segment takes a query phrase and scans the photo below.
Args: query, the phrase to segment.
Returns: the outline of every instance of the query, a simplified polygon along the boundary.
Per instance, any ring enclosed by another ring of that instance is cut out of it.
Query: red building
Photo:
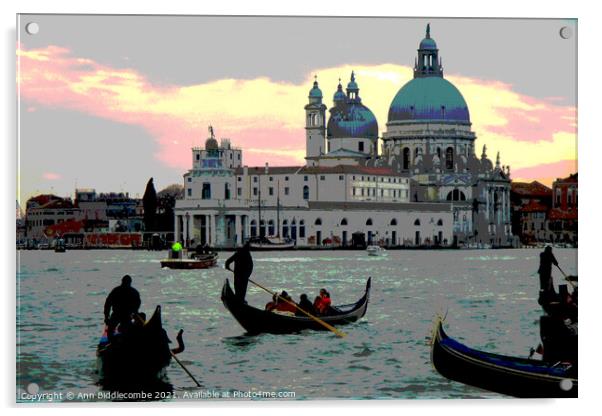
[[[576,173],[565,178],[556,180],[553,184],[553,206],[549,213],[549,229],[553,237],[553,241],[566,243],[577,244],[578,228],[578,174]]]
[[[518,182],[513,182],[511,186],[512,233],[518,236],[523,244],[533,244],[539,242],[548,241],[550,236],[547,227],[548,213],[552,206],[552,189],[536,181],[528,183]]]

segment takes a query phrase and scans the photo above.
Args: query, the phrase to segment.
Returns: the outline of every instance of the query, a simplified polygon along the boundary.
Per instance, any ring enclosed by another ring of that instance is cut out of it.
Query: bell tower
[[[310,102],[305,106],[306,118],[306,158],[308,166],[316,166],[318,161],[315,159],[326,153],[325,144],[326,130],[325,125],[325,118],[326,106],[322,102],[323,95],[319,88],[316,75],[313,85],[313,88],[310,90],[308,98]]]

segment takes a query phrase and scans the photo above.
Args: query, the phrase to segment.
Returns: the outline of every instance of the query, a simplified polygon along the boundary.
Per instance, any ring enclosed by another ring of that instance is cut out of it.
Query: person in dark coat
[[[316,313],[313,305],[306,294],[302,294],[300,297],[300,300],[297,306],[310,314],[315,315]],[[298,309],[297,309],[295,313],[296,316],[306,316],[305,314]]]
[[[228,270],[234,272],[234,283],[235,295],[239,300],[244,301],[248,284],[249,278],[251,276],[253,268],[253,262],[250,250],[250,243],[247,241],[242,247],[238,248],[232,256],[226,260],[225,267]],[[234,271],[229,267],[234,262]]]
[[[131,286],[132,279],[129,275],[125,275],[122,279],[121,285],[116,287],[111,291],[106,300],[104,306],[104,312],[105,322],[108,326],[107,331],[108,337],[111,338],[117,325],[121,323],[121,333],[130,325],[132,314],[137,313],[141,303],[139,292]]]

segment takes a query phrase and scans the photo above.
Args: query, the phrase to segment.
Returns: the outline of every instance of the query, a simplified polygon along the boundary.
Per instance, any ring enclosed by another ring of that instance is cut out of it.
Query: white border
[[[151,415],[173,411],[197,414],[201,412],[233,414],[237,413],[303,415],[312,413],[347,414],[363,414],[371,409],[390,414],[406,411],[430,414],[441,413],[463,415],[473,414],[504,415],[516,411],[550,415],[588,412],[595,407],[600,383],[596,376],[599,369],[599,330],[597,298],[601,292],[595,250],[601,241],[596,207],[599,202],[596,181],[599,172],[596,168],[602,138],[595,122],[600,107],[600,63],[599,42],[601,25],[593,1],[586,5],[571,1],[527,2],[523,0],[506,0],[498,2],[480,2],[432,0],[422,2],[364,1],[325,1],[307,0],[302,2],[225,0],[194,4],[181,0],[132,2],[127,3],[123,0],[97,0],[93,2],[62,0],[45,1],[41,0],[5,1],[0,3],[0,19],[3,31],[1,70],[4,84],[1,106],[3,134],[2,146],[3,168],[2,227],[4,231],[0,251],[6,271],[3,275],[4,314],[2,364],[0,368],[2,403],[11,413],[15,412],[15,279],[14,234],[16,150],[15,73],[15,13],[26,13],[213,14],[290,14],[303,15],[489,17],[535,17],[578,18],[580,62],[579,73],[579,150],[581,223],[580,232],[579,265],[581,271],[582,297],[580,314],[582,325],[580,348],[582,363],[580,370],[580,400],[381,401],[351,401],[292,403],[200,403],[195,407],[175,405],[143,404],[120,405],[120,414],[137,409]],[[73,405],[48,406],[39,410],[53,414],[82,412]],[[105,406],[85,409],[95,414],[105,414],[109,409]],[[21,406],[21,411],[32,412],[35,406]]]

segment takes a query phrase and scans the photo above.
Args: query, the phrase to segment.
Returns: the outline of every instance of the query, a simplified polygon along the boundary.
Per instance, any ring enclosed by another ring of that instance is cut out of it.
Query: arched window
[[[446,169],[451,170],[453,169],[454,165],[454,151],[452,147],[448,147],[446,150]]]
[[[397,221],[394,217],[393,220],[392,218],[390,224],[391,226],[395,226],[397,225]]]
[[[305,223],[303,219],[301,219],[299,223],[299,237],[301,238],[305,238]]]
[[[372,226],[373,224],[373,222],[371,218],[368,218],[366,222],[367,227],[368,226]]]
[[[466,199],[464,192],[457,190],[459,189],[453,189],[455,190],[449,192],[447,195],[446,199],[449,201],[465,201]]]
[[[438,226],[442,226],[443,224],[443,220],[441,219],[439,219],[437,223]]]
[[[436,150],[438,158],[441,159],[441,148],[439,147],[437,147],[437,152]]]
[[[275,225],[274,220],[270,219],[268,222],[268,234],[269,236],[273,236],[276,234],[275,231]]]
[[[417,219],[414,221],[414,225],[416,226],[420,226],[421,224],[421,223],[419,219]]]
[[[348,222],[346,218],[343,218],[341,221],[340,225],[343,226],[347,226],[348,224]]]
[[[303,188],[303,198],[304,200],[308,200],[309,198],[309,186],[305,185]]]
[[[409,169],[410,161],[410,150],[407,146],[403,149],[403,153],[402,168],[405,170]]]
[[[322,221],[321,218],[318,218],[316,219],[314,224],[317,226],[322,225]]]
[[[410,148],[408,147],[404,147],[403,150],[402,155],[401,168],[405,170],[409,169],[410,167]]]
[[[250,224],[250,233],[252,237],[258,236],[257,235],[257,224],[256,220],[252,220]]]
[[[283,220],[282,227],[283,236],[284,238],[288,238],[289,236],[289,231],[288,220],[284,219],[286,220]]]

